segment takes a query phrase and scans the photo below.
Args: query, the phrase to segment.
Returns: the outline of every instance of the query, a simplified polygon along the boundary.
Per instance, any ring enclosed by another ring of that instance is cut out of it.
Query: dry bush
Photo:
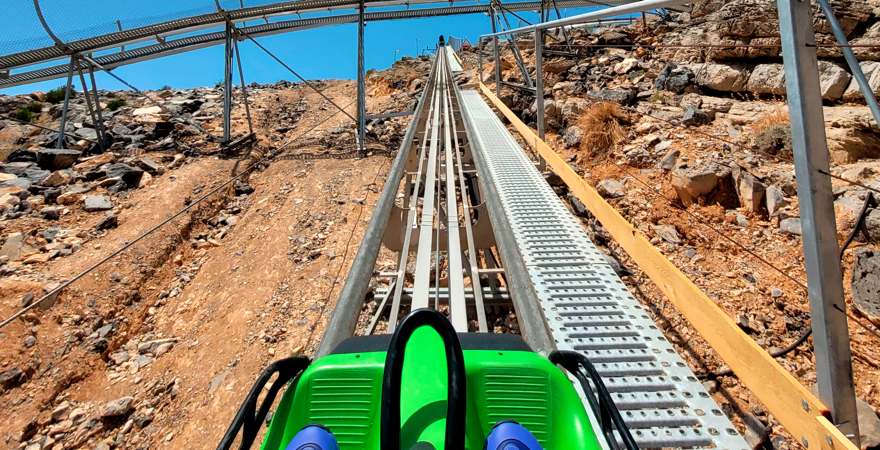
[[[787,108],[782,107],[778,107],[761,115],[757,120],[750,125],[749,129],[752,136],[752,146],[757,152],[786,160],[790,160],[792,156],[791,141],[790,119]]]
[[[581,142],[581,149],[594,155],[605,154],[616,148],[626,137],[624,126],[631,123],[630,118],[619,104],[611,102],[598,102],[589,106],[581,115],[578,125],[584,133]]]
[[[783,107],[777,107],[759,116],[757,120],[750,125],[750,131],[755,136],[759,135],[771,128],[781,125],[785,126],[789,126],[790,121],[787,108]]]

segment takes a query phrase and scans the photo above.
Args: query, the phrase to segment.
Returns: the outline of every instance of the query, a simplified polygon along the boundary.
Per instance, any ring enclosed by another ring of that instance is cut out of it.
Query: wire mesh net
[[[156,24],[186,17],[217,12],[218,5],[225,10],[232,10],[281,3],[277,0],[187,0],[174,2],[169,1],[117,0],[41,0],[37,2],[48,25],[58,38],[64,42],[75,41],[113,32]],[[9,15],[5,32],[0,35],[0,55],[11,54],[54,45],[54,42],[43,29],[33,0],[7,0],[9,8],[5,12]]]

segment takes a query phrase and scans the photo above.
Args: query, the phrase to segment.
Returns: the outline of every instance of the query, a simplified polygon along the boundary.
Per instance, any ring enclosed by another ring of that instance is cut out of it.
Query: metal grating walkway
[[[599,250],[590,241],[578,220],[571,214],[505,127],[475,90],[461,91],[463,113],[475,135],[470,137],[471,144],[488,166],[480,168],[480,174],[495,186],[506,216],[552,335],[559,349],[576,350],[589,357],[599,371],[641,448],[678,448],[709,447],[741,450],[749,447],[636,299],[632,296]]]

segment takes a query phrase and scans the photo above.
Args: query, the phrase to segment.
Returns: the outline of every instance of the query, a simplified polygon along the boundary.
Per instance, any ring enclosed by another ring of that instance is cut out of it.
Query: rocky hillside
[[[800,235],[801,231],[775,6],[771,1],[696,1],[690,12],[649,19],[647,29],[640,21],[626,27],[573,29],[571,47],[564,44],[561,34],[550,36],[544,63],[548,141],[569,158],[570,163],[696,283],[731,314],[743,330],[770,352],[784,348],[808,330],[809,318]],[[831,158],[838,234],[841,244],[850,235],[866,201],[880,189],[880,130],[861,98],[837,47],[823,45],[819,52],[825,119]],[[712,375],[724,366],[630,259],[612,241],[586,209],[559,184],[556,191],[569,198],[573,211],[583,217],[596,242],[603,243],[632,288],[652,310],[670,338],[706,377],[707,387],[744,428],[754,446],[792,448],[793,443],[757,401],[733,377]],[[880,209],[869,203],[862,225],[843,257],[858,396],[862,399],[866,449],[879,446],[880,368],[880,309],[875,298],[880,289]],[[880,96],[880,54],[880,4],[860,1],[833,2],[876,92]],[[779,360],[808,386],[816,382],[809,342]],[[531,93],[505,87],[501,99],[528,123],[534,124],[537,108]],[[505,82],[524,82],[510,51],[505,49],[501,62]],[[525,35],[516,42],[529,68],[533,67],[533,40]],[[833,44],[827,24],[820,14],[815,19],[819,44]],[[483,82],[493,84],[492,52],[485,48]],[[470,47],[462,54],[475,68],[479,58]]]

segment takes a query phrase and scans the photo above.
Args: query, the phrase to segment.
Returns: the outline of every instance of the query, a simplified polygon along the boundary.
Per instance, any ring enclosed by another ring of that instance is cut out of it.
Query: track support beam
[[[850,342],[844,298],[831,184],[830,178],[819,173],[829,171],[829,155],[826,138],[815,41],[810,3],[797,0],[777,0],[789,108],[792,132],[792,142],[800,208],[805,265],[807,273],[819,397],[830,409],[833,423],[858,445],[859,438],[856,405],[852,372]]]
[[[224,88],[223,111],[223,143],[228,143],[231,139],[231,112],[232,104],[233,52],[234,52],[232,23],[227,20],[225,31],[224,68]]]
[[[365,11],[364,1],[360,0],[358,15],[358,36],[357,43],[358,47],[357,76],[357,106],[358,110],[357,117],[357,124],[358,146],[361,156],[365,155],[366,113],[365,71],[364,52]]]

